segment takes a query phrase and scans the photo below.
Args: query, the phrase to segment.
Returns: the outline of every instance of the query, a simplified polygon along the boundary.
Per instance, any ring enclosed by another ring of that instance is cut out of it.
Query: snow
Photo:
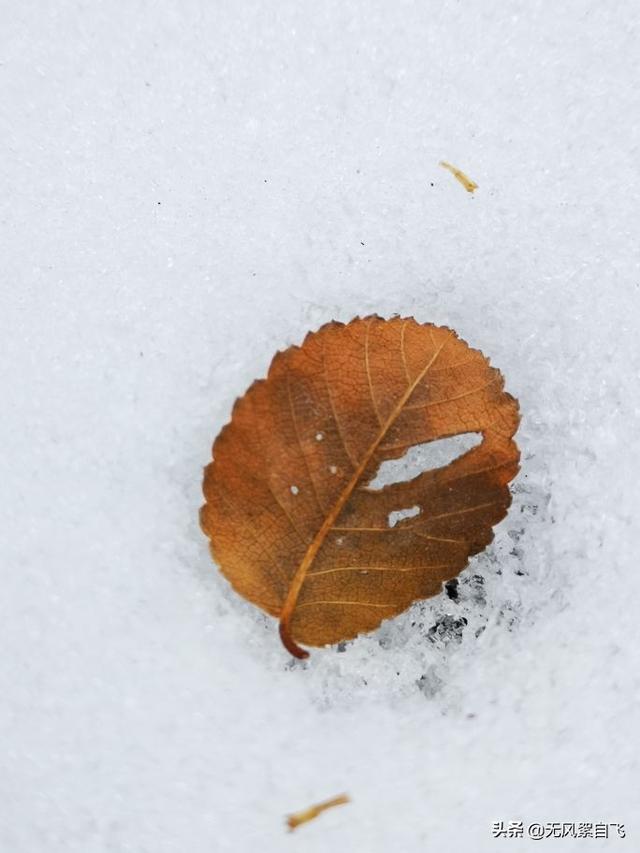
[[[276,851],[385,851],[539,849],[532,841],[493,839],[493,820],[625,822],[628,840],[555,842],[565,850],[638,849],[640,579],[634,545],[639,533],[639,299],[640,16],[635,2],[418,2],[370,0],[301,2],[41,2],[3,3],[0,61],[1,380],[0,459],[3,587],[0,602],[0,849],[17,853]],[[449,325],[502,369],[522,411],[522,471],[513,485],[514,503],[488,551],[475,558],[456,586],[355,641],[293,663],[280,644],[273,622],[234,594],[213,566],[197,521],[202,469],[235,397],[266,370],[272,354],[326,321],[376,311]],[[287,835],[284,814],[344,791],[354,801]],[[472,196],[438,163],[446,158],[480,185]]]

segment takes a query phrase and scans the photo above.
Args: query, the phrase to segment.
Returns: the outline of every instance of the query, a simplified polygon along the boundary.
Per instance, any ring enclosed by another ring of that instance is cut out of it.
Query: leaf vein
[[[424,378],[446,344],[444,340],[441,345],[434,351],[422,370],[400,399],[388,417],[385,423],[356,468],[351,478],[344,488],[310,544],[304,557],[293,576],[280,616],[280,635],[285,645],[289,650],[299,654],[305,654],[295,644],[291,638],[289,625],[308,570],[316,556],[326,536],[352,495],[355,488],[391,425],[395,420],[417,386]],[[326,360],[325,362],[325,379],[326,377]]]
[[[401,526],[399,524],[392,527],[333,527],[332,531],[343,532],[401,532],[418,525]],[[422,538],[434,541],[462,543],[465,540],[447,538],[414,533]]]
[[[396,604],[382,604],[369,602],[345,600],[315,600],[317,601],[304,602],[298,603],[298,608],[320,605],[327,605],[360,606],[374,608],[383,608],[387,609],[396,607]]]
[[[353,468],[356,469],[356,464],[349,450],[340,422],[338,418],[336,409],[327,375],[325,350],[323,345],[322,357],[323,363],[323,374],[332,413],[336,426],[337,431],[346,454]]]
[[[428,401],[416,404],[406,406],[404,410],[415,410],[437,405],[449,403],[480,392],[493,384],[501,378],[499,373],[488,382],[483,385],[457,395],[440,400]]]
[[[348,566],[325,569],[307,573],[307,578],[338,572],[360,571],[361,572],[375,571],[399,573],[440,568],[447,568],[449,564],[446,563],[442,564],[433,564],[411,567],[375,566]]]
[[[369,335],[371,326],[373,319],[366,324],[365,339],[365,366],[370,396],[375,415],[379,425],[382,426],[382,421],[375,398],[371,374],[369,358]]]
[[[405,333],[409,320],[405,320],[402,325],[401,329],[400,346],[402,361],[405,375],[409,386],[411,383],[411,379],[406,358],[405,345]]]
[[[278,573],[282,578],[286,585],[288,581],[286,574],[271,552],[264,545],[264,541],[256,535],[251,527],[247,525],[243,525],[244,529],[248,530],[252,538],[259,546],[261,552],[267,555],[269,559]],[[237,508],[224,492],[221,488],[217,493],[221,498],[234,513],[236,518],[241,517],[238,513]]]
[[[287,389],[290,411],[296,436],[298,447],[306,468],[311,485],[318,508],[320,510],[321,516],[325,516],[325,511],[322,505],[306,454],[301,439],[297,419],[291,393],[290,378],[290,374],[287,372]]]

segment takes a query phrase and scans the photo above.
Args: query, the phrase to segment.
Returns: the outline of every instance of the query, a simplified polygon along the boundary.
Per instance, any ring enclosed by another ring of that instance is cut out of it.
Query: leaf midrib
[[[406,390],[382,426],[378,434],[356,468],[351,478],[340,494],[308,548],[293,577],[280,614],[280,636],[286,648],[296,657],[307,657],[308,653],[295,644],[290,633],[290,625],[300,592],[304,583],[307,573],[326,537],[348,501],[377,449],[416,388],[424,378],[446,344],[445,339],[434,352],[425,366]],[[342,432],[334,409],[334,417],[338,431]],[[331,394],[327,383],[328,394],[331,400]],[[323,349],[323,363],[325,363],[325,353]]]

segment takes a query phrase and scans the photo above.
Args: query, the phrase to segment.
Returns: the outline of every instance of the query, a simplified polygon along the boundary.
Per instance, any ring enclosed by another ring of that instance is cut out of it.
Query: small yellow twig
[[[328,809],[336,806],[346,804],[350,802],[349,795],[342,794],[333,798],[287,816],[286,821],[290,831],[295,830],[298,826],[316,818],[319,814]]]
[[[451,172],[454,176],[463,186],[468,192],[472,193],[478,188],[477,184],[458,168],[445,161],[440,161],[439,165]]]

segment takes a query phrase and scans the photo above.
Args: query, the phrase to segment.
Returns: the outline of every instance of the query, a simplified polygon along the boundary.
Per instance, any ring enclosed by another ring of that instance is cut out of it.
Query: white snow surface
[[[640,9],[636,2],[492,2],[157,0],[3,0],[0,39],[0,259],[2,586],[0,604],[0,850],[7,853],[167,853],[470,850],[639,850],[640,574],[638,569],[640,306]],[[372,313],[408,315],[452,327],[503,371],[522,408],[522,470],[513,484],[514,502],[492,545],[460,576],[457,601],[444,594],[414,607],[373,634],[293,663],[279,642],[275,622],[237,596],[217,571],[198,526],[202,470],[235,398],[267,370],[272,355],[324,322]],[[536,841],[493,839],[493,820],[625,822],[628,839]],[[354,800],[288,835],[284,815],[344,790]],[[438,163],[454,162],[480,185],[472,196]]]

